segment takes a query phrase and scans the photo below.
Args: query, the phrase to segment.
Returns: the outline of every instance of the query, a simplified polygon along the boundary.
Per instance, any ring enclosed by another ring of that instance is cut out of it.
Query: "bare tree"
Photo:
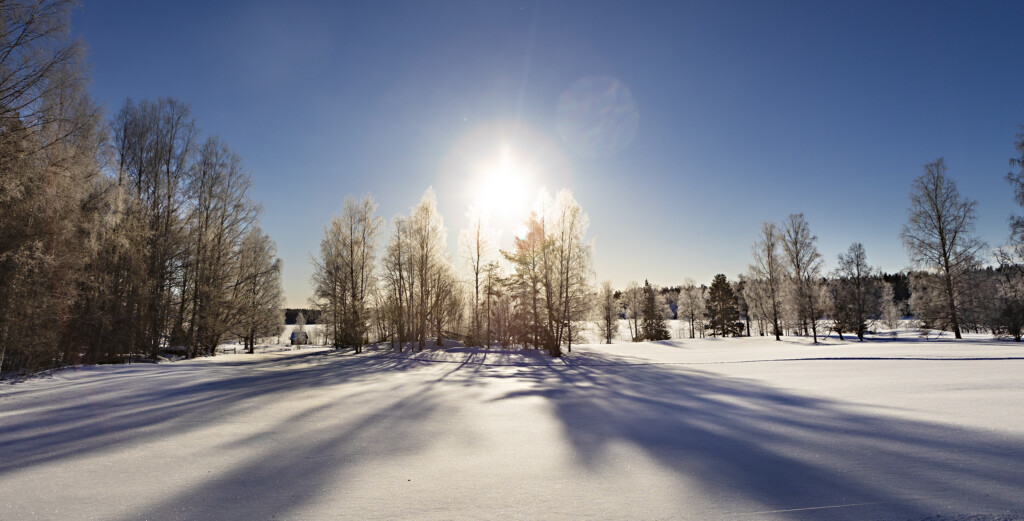
[[[321,244],[321,255],[319,260],[314,261],[314,276],[315,292],[320,307],[328,318],[326,325],[331,334],[334,347],[352,347],[358,355],[366,342],[370,319],[369,304],[376,289],[375,265],[377,242],[382,224],[382,218],[375,216],[376,205],[370,196],[366,196],[359,202],[350,197],[346,199],[342,214],[333,218]]]
[[[892,284],[884,284],[882,288],[881,305],[881,319],[885,326],[894,333],[899,328],[902,315],[895,302],[895,293]]]
[[[415,287],[412,303],[413,326],[419,350],[422,350],[426,343],[429,324],[433,316],[441,311],[434,304],[441,299],[440,292],[444,291],[442,284],[444,272],[454,272],[447,251],[447,232],[437,206],[436,198],[432,188],[428,188],[418,205],[412,209],[409,220],[411,261],[411,268],[414,275]],[[435,339],[440,342],[440,338]]]
[[[598,307],[600,314],[598,323],[603,337],[607,344],[611,344],[615,333],[618,328],[619,310],[619,305],[615,297],[615,293],[610,282],[606,281],[602,283],[599,299]]]
[[[783,232],[782,246],[788,266],[792,289],[793,306],[805,335],[809,324],[810,325],[814,343],[817,343],[817,322],[822,313],[820,284],[822,279],[823,262],[816,245],[817,237],[810,234],[809,227],[802,213],[790,215]]]
[[[1019,342],[1024,336],[1024,217],[1018,215],[1010,216],[1010,231],[1008,243],[994,252],[999,265],[998,306],[996,321],[997,334],[1009,336]],[[1024,208],[1024,125],[1016,135],[1015,146],[1017,157],[1010,158],[1010,167],[1017,167],[1019,171],[1007,173],[1006,179],[1011,185],[1016,203]]]
[[[132,346],[154,356],[167,338],[181,284],[178,268],[185,252],[183,212],[187,201],[186,182],[193,166],[198,129],[187,105],[172,99],[160,99],[155,102],[143,101],[137,104],[129,100],[114,119],[113,126],[118,185],[127,191],[126,219],[140,222],[145,235],[141,245],[143,272],[127,290],[135,318],[129,321],[137,330],[132,339]]]
[[[557,271],[555,278],[558,287],[557,304],[554,313],[548,313],[559,317],[554,322],[554,345],[551,349],[553,356],[560,356],[560,346],[565,344],[571,353],[573,339],[578,335],[581,325],[589,314],[592,300],[592,244],[583,241],[590,220],[568,190],[561,190],[556,197],[553,242]],[[549,306],[553,303],[549,299]]]
[[[525,236],[515,238],[513,251],[501,253],[511,265],[513,272],[509,281],[512,297],[525,314],[522,318],[525,343],[548,350],[551,356],[561,356],[561,345],[567,345],[570,352],[573,341],[590,312],[589,306],[593,300],[592,285],[592,245],[583,241],[589,219],[568,190],[562,190],[553,201],[544,191],[539,196],[534,210],[527,221]]]
[[[692,279],[687,279],[682,287],[679,298],[677,313],[680,320],[684,320],[688,322],[690,333],[690,338],[695,338],[695,322],[702,322],[706,309],[706,304],[703,288],[697,286]]]
[[[844,317],[848,319],[848,325],[862,342],[870,317],[877,316],[880,312],[880,289],[876,269],[870,266],[867,262],[865,249],[861,243],[856,242],[851,245],[846,253],[838,255],[838,266],[834,275],[834,284],[840,291],[833,298],[833,307],[845,310]]]
[[[213,354],[224,333],[230,329],[239,311],[238,303],[231,300],[230,284],[238,266],[242,242],[258,217],[261,209],[247,197],[252,182],[242,166],[241,158],[217,138],[209,138],[200,149],[188,181],[188,198],[185,228],[185,251],[178,278],[181,295],[172,335],[172,343],[188,345],[190,358],[198,355],[201,348],[206,354]]]
[[[957,339],[962,338],[960,319],[958,312],[960,304],[967,296],[966,278],[968,273],[980,264],[980,256],[985,244],[974,235],[975,201],[961,197],[955,183],[947,177],[944,160],[940,158],[935,162],[924,165],[924,173],[913,181],[908,220],[900,236],[914,264],[919,267],[935,270],[937,277],[919,277],[917,281],[933,290],[925,292],[935,299],[941,299],[941,305],[932,304],[929,309],[938,315],[933,317],[940,326],[950,328]]]
[[[480,344],[481,321],[480,316],[480,295],[483,282],[481,278],[488,263],[492,261],[495,253],[496,232],[489,226],[486,213],[478,206],[472,205],[467,214],[469,221],[469,227],[460,232],[459,240],[460,252],[472,276],[473,295],[472,319],[469,338],[471,343]]]
[[[772,327],[772,332],[775,336],[776,340],[780,340],[781,332],[781,323],[783,308],[784,285],[788,275],[781,252],[783,237],[775,224],[771,222],[762,223],[760,236],[752,248],[754,262],[749,266],[751,289],[756,292],[752,296],[761,297],[751,299],[760,309]]]
[[[99,109],[86,95],[86,77],[81,61],[81,47],[69,34],[70,14],[74,1],[12,0],[0,2],[0,375],[12,370],[35,370],[77,362],[81,354],[91,354],[98,339],[99,323],[106,318],[93,313],[92,305],[80,298],[84,292],[94,293],[102,282],[93,260],[104,231],[105,185],[97,163],[103,145]]]
[[[243,240],[239,257],[240,267],[234,289],[234,298],[239,304],[240,312],[233,328],[235,333],[242,338],[250,354],[254,352],[257,338],[279,335],[283,326],[283,293],[281,281],[282,263],[276,256],[276,244],[257,226],[253,226]]]
[[[391,235],[382,260],[383,274],[383,283],[381,303],[378,307],[382,318],[390,324],[389,328],[392,332],[393,344],[397,345],[398,351],[402,351],[404,342],[409,341],[409,328],[412,320],[409,311],[412,300],[412,291],[414,279],[412,264],[408,222],[406,218],[400,216],[393,218]]]
[[[622,302],[632,342],[639,342],[643,340],[640,324],[643,317],[643,310],[645,299],[644,290],[638,283],[630,280],[622,294]]]
[[[512,271],[507,282],[508,288],[517,308],[522,309],[521,330],[518,334],[523,340],[524,345],[531,345],[538,349],[548,341],[544,338],[548,331],[543,322],[545,317],[546,301],[548,294],[545,290],[545,268],[543,257],[546,249],[551,248],[541,220],[534,211],[526,222],[526,232],[523,237],[515,237],[513,250],[509,252],[502,251],[503,256],[511,265]]]

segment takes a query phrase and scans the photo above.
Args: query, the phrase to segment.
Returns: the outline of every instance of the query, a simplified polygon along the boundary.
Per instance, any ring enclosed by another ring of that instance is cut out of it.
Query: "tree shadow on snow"
[[[625,442],[644,451],[659,464],[728,498],[738,495],[765,507],[762,512],[790,519],[917,519],[940,512],[998,512],[1024,508],[1024,440],[959,427],[882,415],[861,406],[796,394],[758,382],[670,365],[648,364],[632,365],[613,355],[590,353],[578,360],[569,355],[543,369],[525,368],[512,374],[489,375],[531,380],[529,389],[507,393],[499,401],[539,395],[550,403],[582,465],[598,468],[611,444]],[[839,505],[861,505],[845,509]]]
[[[482,350],[468,351],[457,361],[321,352],[258,360],[228,360],[202,364],[172,364],[120,371],[49,386],[36,398],[33,390],[0,405],[4,415],[0,438],[0,475],[144,444],[180,439],[179,435],[259,414],[268,400],[296,400],[286,414],[234,437],[208,440],[210,449],[251,451],[240,463],[211,473],[124,519],[266,519],[286,516],[325,494],[340,494],[360,478],[345,474],[355,463],[398,460],[421,451],[424,443],[444,443],[447,423],[427,420],[452,413],[451,393],[433,393],[440,386],[480,386],[488,378],[511,379],[516,385],[494,403],[526,397],[544,397],[562,428],[564,437],[584,467],[600,468],[613,444],[627,443],[648,454],[655,463],[721,497],[739,497],[787,519],[917,519],[940,512],[992,511],[1023,508],[1024,440],[938,423],[902,419],[866,407],[802,395],[758,382],[668,364],[637,364],[627,358],[592,351],[557,359]],[[344,399],[325,403],[322,398],[337,396],[327,390],[344,384]],[[428,378],[402,379],[401,372],[429,369]],[[52,400],[71,392],[87,395],[64,404]],[[799,510],[853,504],[861,507]]]

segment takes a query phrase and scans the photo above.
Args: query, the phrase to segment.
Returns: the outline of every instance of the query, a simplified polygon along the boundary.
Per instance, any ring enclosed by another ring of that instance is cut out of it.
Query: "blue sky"
[[[1008,216],[1016,210],[1005,180],[1015,132],[1024,121],[1024,4],[1017,2],[365,2],[148,2],[98,0],[86,3],[74,16],[73,31],[88,43],[94,95],[113,114],[126,100],[171,96],[190,103],[202,129],[225,139],[243,158],[255,181],[254,197],[264,205],[263,227],[278,242],[289,306],[304,306],[309,295],[310,255],[317,252],[324,228],[348,195],[373,194],[385,219],[406,211],[433,185],[448,228],[452,254],[482,172],[509,148],[526,173],[526,190],[569,188],[590,216],[597,277],[621,287],[631,279],[673,286],[688,277],[706,283],[719,271],[732,278],[746,269],[760,222],[804,211],[830,269],[852,241],[864,242],[871,263],[889,271],[904,269],[909,261],[897,237],[906,217],[907,191],[924,164],[943,156],[963,195],[978,200],[978,233],[993,246],[1006,239]],[[631,94],[635,132],[596,150],[579,147],[560,128],[559,103],[581,80],[615,85]],[[507,242],[515,225],[500,219]]]

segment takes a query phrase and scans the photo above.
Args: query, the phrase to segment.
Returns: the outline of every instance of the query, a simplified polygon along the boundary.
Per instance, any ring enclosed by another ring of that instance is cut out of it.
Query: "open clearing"
[[[400,356],[372,350],[360,355],[317,348],[149,365],[87,367],[0,388],[0,519],[482,519],[594,518],[612,519],[1024,519],[1024,346],[977,337],[962,341],[882,340],[811,345],[803,339],[676,340],[653,344],[583,345],[559,361],[534,353],[455,349]]]

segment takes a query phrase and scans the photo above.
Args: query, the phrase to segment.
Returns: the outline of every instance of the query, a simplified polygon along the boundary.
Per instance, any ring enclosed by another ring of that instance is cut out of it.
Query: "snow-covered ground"
[[[560,361],[536,353],[463,348],[398,355],[371,348],[361,355],[314,348],[166,363],[78,368],[0,388],[0,519],[240,519],[893,519],[1024,519],[1024,345],[975,336],[962,342],[905,338],[812,345],[804,339],[715,339],[579,346]]]

